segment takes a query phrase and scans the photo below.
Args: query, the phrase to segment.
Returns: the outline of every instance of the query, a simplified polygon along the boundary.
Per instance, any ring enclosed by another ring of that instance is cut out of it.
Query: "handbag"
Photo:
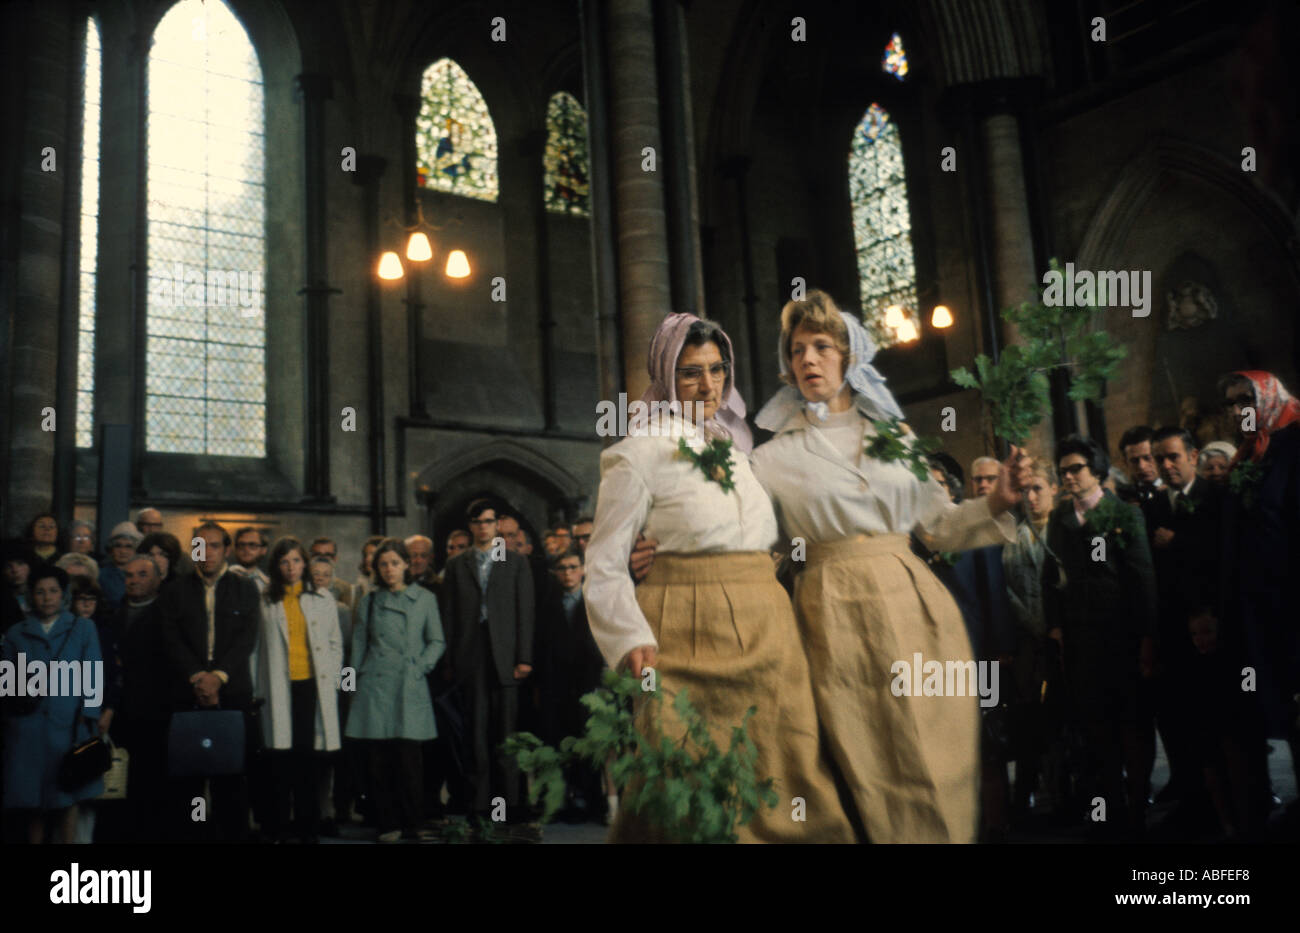
[[[57,783],[61,791],[71,793],[99,778],[112,767],[112,756],[108,745],[98,736],[93,736],[89,740],[75,745],[66,753],[60,764]],[[74,719],[73,734],[75,743],[76,723]]]
[[[103,776],[105,789],[98,799],[109,800],[124,800],[127,796],[129,761],[129,753],[127,749],[117,746],[112,742],[110,737],[106,734],[105,739],[109,747],[111,755],[111,767]]]
[[[246,746],[244,713],[238,710],[193,710],[174,713],[169,724],[168,737],[168,772],[170,777],[215,777],[241,774],[245,771]]]

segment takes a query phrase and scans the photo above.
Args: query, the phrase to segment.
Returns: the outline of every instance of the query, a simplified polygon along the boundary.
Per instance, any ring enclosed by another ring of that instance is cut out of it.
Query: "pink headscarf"
[[[1257,430],[1247,436],[1232,461],[1232,466],[1243,460],[1258,462],[1264,455],[1269,445],[1270,435],[1287,426],[1300,420],[1300,401],[1291,396],[1281,382],[1273,374],[1263,371],[1239,371],[1232,374],[1247,379],[1253,386],[1255,398],[1256,420]]]
[[[670,313],[663,320],[652,338],[647,359],[647,369],[651,382],[641,399],[645,403],[678,401],[675,390],[677,362],[684,346],[687,333],[692,325],[702,319],[687,313]],[[722,399],[718,410],[714,416],[698,425],[707,438],[732,439],[736,448],[747,454],[753,449],[752,435],[745,421],[746,406],[735,386],[736,361],[730,337],[719,327],[717,333],[724,346],[719,347],[731,364],[722,392]]]

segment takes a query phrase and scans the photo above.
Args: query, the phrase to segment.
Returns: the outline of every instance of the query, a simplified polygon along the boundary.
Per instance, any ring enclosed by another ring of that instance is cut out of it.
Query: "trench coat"
[[[93,706],[86,683],[81,685],[81,696],[44,696],[35,712],[17,716],[13,699],[7,701],[4,722],[4,809],[61,809],[103,793],[103,780],[96,779],[71,793],[58,789],[57,780],[61,762],[73,745],[91,737],[92,731],[83,717],[98,718],[101,706]],[[103,662],[95,625],[89,620],[76,618],[66,610],[60,614],[47,636],[36,618],[28,616],[5,633],[2,652],[4,660],[17,664],[18,653],[24,654],[27,665],[36,660],[48,665],[53,660]],[[107,689],[102,681],[91,686]],[[103,665],[95,676],[102,677]]]
[[[306,622],[307,638],[318,699],[313,748],[319,751],[335,751],[341,747],[337,692],[344,654],[337,604],[331,593],[304,592],[299,595],[299,604]],[[292,724],[288,648],[288,623],[283,600],[272,603],[263,602],[258,655],[259,663],[258,695],[267,698],[267,707],[262,717],[263,737],[267,748],[281,750],[292,749]]]
[[[356,693],[350,710],[345,735],[357,739],[403,739],[421,741],[437,738],[433,708],[426,678],[444,652],[446,644],[436,598],[425,588],[412,584],[397,592],[377,588],[365,594],[357,604],[353,626],[352,665],[357,672]]]

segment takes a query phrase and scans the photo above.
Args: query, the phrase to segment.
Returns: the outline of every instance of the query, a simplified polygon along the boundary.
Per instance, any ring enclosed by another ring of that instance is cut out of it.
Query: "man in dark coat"
[[[474,545],[448,562],[442,585],[447,608],[446,624],[453,681],[462,687],[466,718],[467,781],[470,787],[470,807],[479,814],[490,815],[496,798],[504,798],[508,821],[520,815],[519,773],[514,763],[499,752],[499,745],[516,729],[520,684],[532,672],[534,627],[534,585],[526,559],[508,549],[498,535],[496,506],[488,500],[475,500],[466,511]]]
[[[1190,615],[1204,605],[1215,606],[1223,503],[1221,491],[1196,473],[1199,455],[1194,438],[1184,428],[1171,426],[1155,431],[1151,445],[1165,488],[1148,513],[1153,525],[1151,533],[1153,565],[1156,577],[1159,608],[1155,686],[1157,718],[1170,769],[1170,783],[1161,796],[1187,800],[1202,797],[1203,779],[1201,764],[1195,758],[1189,713],[1195,698],[1186,695],[1187,672],[1196,653],[1187,629]]]
[[[1082,769],[1091,814],[1101,813],[1090,801],[1099,796],[1105,803],[1105,822],[1093,816],[1095,828],[1126,827],[1131,834],[1142,834],[1153,746],[1139,703],[1139,680],[1153,674],[1156,618],[1156,589],[1145,525],[1139,508],[1123,503],[1100,485],[1110,468],[1103,448],[1091,439],[1072,435],[1058,443],[1057,456],[1062,488],[1069,496],[1048,519],[1047,546],[1060,560],[1065,585],[1058,588],[1058,568],[1052,562],[1044,575],[1044,606],[1049,634],[1060,641],[1072,722],[1081,734],[1086,751]]]
[[[258,636],[260,610],[258,589],[251,579],[228,571],[226,556],[231,543],[230,535],[219,525],[211,521],[197,528],[194,534],[205,541],[204,559],[196,562],[197,573],[165,588],[160,598],[159,613],[171,671],[170,687],[176,712],[196,708],[250,711],[254,695],[249,661]],[[247,834],[249,801],[246,779],[243,774],[211,779],[212,815],[217,837],[223,841],[242,841]],[[179,814],[183,826],[189,819],[188,801],[199,794],[202,781],[179,781],[177,791],[186,803],[185,812]],[[253,723],[246,722],[246,735],[252,735]]]
[[[582,593],[584,570],[584,553],[575,546],[553,557],[551,563],[555,583],[538,613],[536,645],[539,732],[544,741],[557,747],[565,736],[583,736],[589,712],[581,703],[581,697],[599,687],[605,663],[591,633]],[[568,788],[567,817],[578,821],[599,820],[603,812],[599,772],[584,764],[575,764],[565,771]]]
[[[167,835],[166,808],[168,797],[167,768],[167,729],[174,702],[174,680],[159,616],[159,590],[162,581],[157,564],[148,555],[138,555],[125,566],[125,599],[109,624],[117,644],[121,666],[121,705],[113,723],[113,737],[129,751],[127,800],[131,823],[131,839],[148,842],[165,842]]]

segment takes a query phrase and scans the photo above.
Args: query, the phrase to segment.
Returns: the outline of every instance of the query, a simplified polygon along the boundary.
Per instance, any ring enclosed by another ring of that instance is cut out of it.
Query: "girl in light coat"
[[[340,749],[340,728],[336,693],[343,661],[343,642],[333,595],[317,592],[306,570],[308,560],[303,545],[293,537],[276,540],[269,557],[269,582],[264,598],[259,649],[259,694],[268,700],[263,720],[263,738],[272,758],[271,774],[274,791],[271,830],[279,842],[286,838],[291,804],[296,835],[303,841],[317,842],[319,815],[318,790],[322,753]]]

